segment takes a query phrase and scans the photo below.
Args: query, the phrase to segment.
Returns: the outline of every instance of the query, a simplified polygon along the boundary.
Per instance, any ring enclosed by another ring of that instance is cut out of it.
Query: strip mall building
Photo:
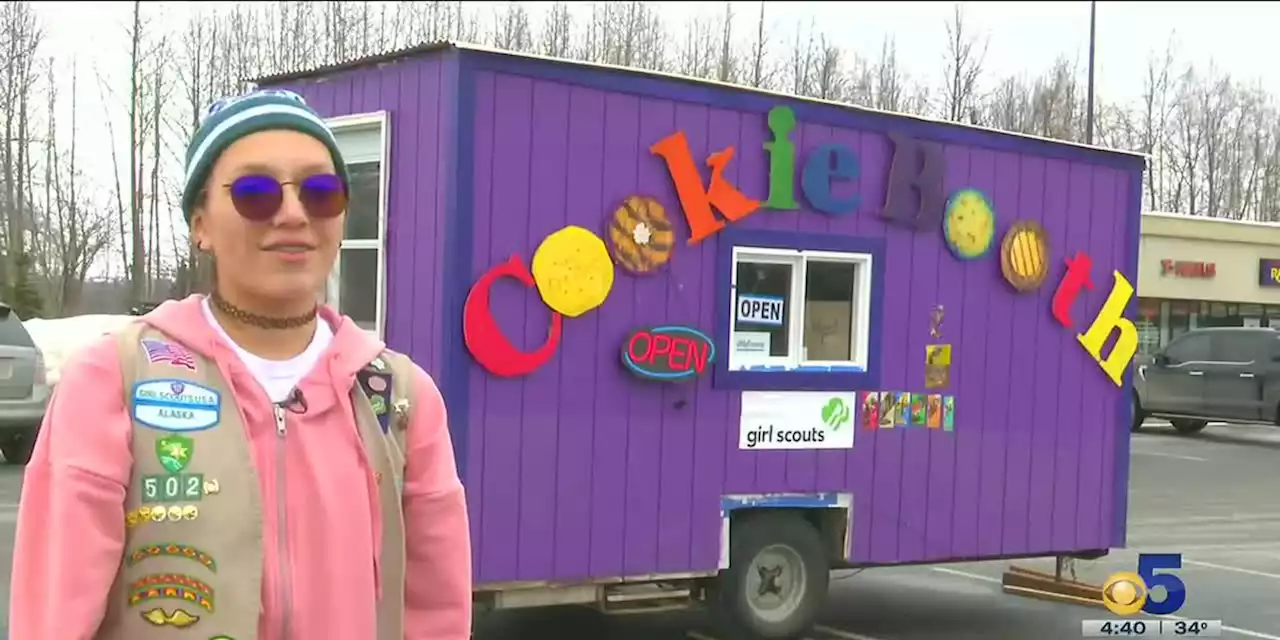
[[[1280,224],[1236,221],[1212,218],[1152,213],[1142,215],[1138,282],[1139,312],[1136,324],[1139,330],[1139,355],[1149,355],[1182,333],[1197,327],[1230,326],[1270,326],[1280,328]]]

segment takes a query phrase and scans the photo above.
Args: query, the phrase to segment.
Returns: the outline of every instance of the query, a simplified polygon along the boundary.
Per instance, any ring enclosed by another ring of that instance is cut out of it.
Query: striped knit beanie
[[[337,173],[345,183],[349,181],[347,167],[331,130],[321,117],[309,107],[301,96],[291,91],[273,89],[257,91],[240,96],[221,99],[208,108],[205,119],[190,142],[187,152],[182,204],[185,219],[190,222],[197,199],[216,160],[228,147],[241,138],[260,131],[285,129],[307,134],[322,142],[329,150]]]

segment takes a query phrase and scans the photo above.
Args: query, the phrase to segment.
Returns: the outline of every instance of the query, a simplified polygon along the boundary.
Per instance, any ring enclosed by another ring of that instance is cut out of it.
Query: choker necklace
[[[210,296],[210,301],[213,306],[223,313],[244,324],[266,329],[288,329],[302,327],[313,321],[317,315],[318,305],[306,314],[290,317],[275,317],[260,315],[247,311],[235,306],[215,291]]]

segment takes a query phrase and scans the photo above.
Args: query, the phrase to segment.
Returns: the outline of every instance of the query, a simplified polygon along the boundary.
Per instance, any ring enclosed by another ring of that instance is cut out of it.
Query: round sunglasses
[[[229,190],[233,205],[239,214],[246,219],[259,222],[269,220],[278,213],[283,203],[285,185],[297,185],[298,197],[307,215],[313,218],[332,218],[344,213],[348,203],[348,189],[344,181],[336,174],[315,174],[296,182],[279,180],[269,175],[247,175],[239,177],[226,186]]]

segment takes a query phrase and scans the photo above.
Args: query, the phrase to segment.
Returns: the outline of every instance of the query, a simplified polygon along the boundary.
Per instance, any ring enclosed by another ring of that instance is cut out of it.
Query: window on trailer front
[[[735,247],[732,281],[734,296],[729,370],[805,369],[862,370],[866,369],[872,258],[866,254],[745,247]]]
[[[363,117],[341,118],[330,121],[337,142],[347,163],[350,180],[350,201],[341,248],[326,290],[326,301],[351,318],[363,329],[376,332],[381,330],[381,296],[384,284],[381,273],[383,216],[385,211],[383,190],[384,122]]]

